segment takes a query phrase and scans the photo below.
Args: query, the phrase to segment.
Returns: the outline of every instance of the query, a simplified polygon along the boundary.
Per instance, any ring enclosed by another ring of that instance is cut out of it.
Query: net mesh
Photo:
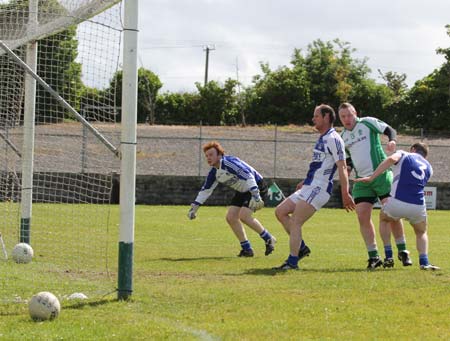
[[[113,290],[115,284],[118,210],[109,204],[117,200],[115,180],[120,168],[120,161],[87,127],[80,122],[41,86],[37,85],[36,94],[32,214],[29,220],[30,230],[30,243],[34,250],[34,260],[28,264],[16,264],[11,258],[11,250],[20,241],[23,203],[22,167],[24,151],[24,131],[25,71],[0,47],[0,218],[2,222],[0,232],[9,258],[0,260],[0,300],[7,305],[13,300],[24,300],[39,291],[51,291],[62,298],[74,292],[83,292],[91,297]],[[116,82],[119,71],[122,30],[120,1],[94,0],[38,0],[38,14],[30,12],[29,1],[0,1],[0,39],[22,59],[26,61],[26,45],[36,40],[38,48],[36,73],[114,146],[120,145],[116,122],[121,109],[116,107],[116,98],[121,94]]]

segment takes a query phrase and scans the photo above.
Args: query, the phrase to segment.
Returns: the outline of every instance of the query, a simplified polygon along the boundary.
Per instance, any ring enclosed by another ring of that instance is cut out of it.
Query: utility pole
[[[205,52],[206,50],[206,55],[205,70],[205,74],[204,85],[205,87],[208,81],[208,76],[209,58],[209,52],[213,50],[215,50],[215,45],[207,45],[203,48]]]

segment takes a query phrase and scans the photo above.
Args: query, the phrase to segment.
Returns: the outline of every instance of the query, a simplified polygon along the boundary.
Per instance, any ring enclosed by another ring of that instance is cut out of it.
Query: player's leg
[[[276,238],[262,225],[260,221],[253,216],[253,211],[247,207],[243,206],[239,212],[239,217],[240,221],[247,225],[253,230],[258,233],[260,237],[264,240],[266,248],[265,253],[266,256],[270,254],[274,251],[276,240]]]
[[[281,203],[277,206],[275,210],[275,214],[278,220],[282,225],[289,236],[290,234],[291,214],[294,212],[296,204],[299,200],[299,195],[298,191],[287,198]],[[300,260],[305,257],[308,256],[311,252],[310,248],[306,244],[302,238],[300,245],[300,249],[298,255]]]
[[[291,215],[295,208],[295,203],[288,197],[281,203],[276,207],[275,211],[275,215],[277,219],[282,225],[288,235],[290,234],[290,229],[289,231]]]
[[[373,222],[371,218],[373,203],[365,201],[361,201],[356,203],[356,211],[360,228],[360,232],[366,246],[369,258],[368,261],[368,269],[373,269],[382,265],[382,261],[379,255],[376,240],[375,232],[375,228]],[[359,200],[364,200],[363,198]]]
[[[226,220],[236,237],[239,241],[241,246],[241,253],[237,256],[249,257],[253,257],[253,250],[249,241],[248,240],[246,233],[241,222],[239,218],[239,214],[241,207],[235,206],[230,206],[227,212],[226,216]]]
[[[419,262],[421,270],[439,270],[440,268],[436,266],[429,263],[428,254],[428,243],[427,224],[427,220],[417,223],[411,223],[414,229],[416,236],[416,245],[419,255]]]
[[[296,205],[295,209],[291,217],[289,231],[290,229],[290,256],[297,256],[297,262],[298,260],[298,256],[302,239],[302,227],[307,220],[313,216],[316,211],[315,207],[308,203],[302,200],[300,200]]]
[[[356,204],[356,209],[355,209],[358,219],[360,230],[360,232],[366,246],[369,258],[367,269],[373,269],[382,265],[382,261],[379,255],[376,240],[375,228],[371,218],[373,205],[377,200],[378,195],[372,187],[372,183],[359,183],[354,183],[352,194]]]
[[[302,188],[289,197],[295,204],[295,208],[289,221],[288,229],[290,232],[290,250],[288,259],[280,266],[273,269],[280,270],[298,269],[298,262],[301,257],[301,254],[302,228],[304,224],[313,214],[327,203],[331,195],[326,190],[326,188],[322,188],[318,186],[304,186]]]
[[[389,197],[384,197],[382,201],[383,206],[380,212],[380,230],[383,223],[392,231],[398,250],[398,259],[402,261],[403,266],[411,266],[412,262],[409,256],[409,252],[406,248],[406,241],[403,224],[400,218],[401,217],[405,216],[402,204],[399,200]],[[383,239],[385,249],[386,257],[383,267],[393,267],[392,247],[384,242]]]
[[[398,259],[402,261],[403,266],[409,266],[413,264],[409,256],[409,252],[406,248],[406,241],[403,224],[400,218],[390,222],[384,226],[380,223],[380,235],[383,241],[386,257],[384,266],[393,266],[393,255],[390,234],[392,232],[397,246],[398,254]],[[380,199],[383,206],[390,200],[390,193],[393,180],[393,174],[391,171],[387,171],[376,179],[372,184],[372,188]]]

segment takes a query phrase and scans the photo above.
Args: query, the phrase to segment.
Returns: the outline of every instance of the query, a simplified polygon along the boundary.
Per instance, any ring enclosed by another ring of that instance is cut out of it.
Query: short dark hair
[[[427,157],[429,150],[428,146],[426,144],[420,142],[413,144],[410,149],[412,151],[413,148],[414,150],[414,152],[420,155],[425,158]]]
[[[336,115],[334,109],[330,106],[326,104],[319,104],[321,105],[317,106],[317,110],[318,108],[323,117],[325,117],[326,114],[329,114],[329,118],[330,124],[332,124],[334,123],[336,119]]]

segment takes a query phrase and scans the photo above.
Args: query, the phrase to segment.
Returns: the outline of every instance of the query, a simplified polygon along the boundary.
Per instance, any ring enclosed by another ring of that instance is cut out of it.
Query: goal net
[[[23,302],[39,291],[50,291],[62,300],[75,292],[81,292],[90,297],[99,297],[114,291],[117,268],[118,207],[110,204],[118,202],[117,174],[120,170],[120,161],[114,151],[114,146],[119,147],[120,128],[116,122],[121,116],[116,101],[121,94],[119,81],[121,77],[120,65],[122,33],[121,2],[116,0],[0,0],[0,42],[5,45],[0,48],[0,232],[0,303],[2,312],[17,306],[14,301]],[[12,258],[11,252],[15,245],[24,240],[34,249],[34,258],[29,264],[17,264]],[[39,77],[34,94],[25,84],[33,79],[21,62],[25,62]],[[27,126],[27,106],[35,101],[32,124]],[[37,48],[36,66],[30,66],[28,62],[33,46]],[[25,181],[28,176],[31,180],[30,185]]]

